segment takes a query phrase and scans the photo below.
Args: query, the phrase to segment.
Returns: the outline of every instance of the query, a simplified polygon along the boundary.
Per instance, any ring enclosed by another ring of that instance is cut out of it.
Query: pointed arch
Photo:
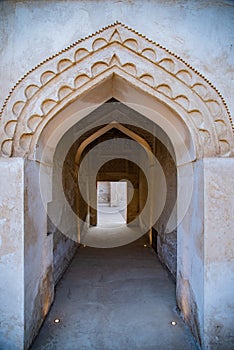
[[[0,151],[2,156],[9,157],[34,157],[37,142],[45,126],[61,111],[75,100],[84,95],[106,79],[111,79],[115,76],[122,77],[127,83],[135,86],[168,107],[175,112],[188,128],[194,143],[196,151],[196,158],[216,156],[228,157],[233,155],[233,140],[232,121],[225,102],[218,90],[203,76],[182,59],[156,43],[149,40],[121,23],[115,23],[76,43],[46,60],[26,74],[15,86],[4,103],[0,128]],[[114,82],[110,87],[112,96],[115,89]],[[33,118],[36,114],[37,118]]]
[[[75,163],[78,164],[80,159],[81,155],[87,146],[95,140],[109,131],[113,129],[116,129],[120,131],[124,134],[128,136],[133,140],[134,140],[140,144],[144,148],[149,152],[151,152],[151,148],[147,141],[138,135],[124,126],[114,121],[100,129],[94,133],[82,142],[77,151],[75,159]]]

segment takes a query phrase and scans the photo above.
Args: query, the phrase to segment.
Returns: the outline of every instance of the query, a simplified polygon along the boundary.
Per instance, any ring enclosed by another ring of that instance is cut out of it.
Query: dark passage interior
[[[157,253],[162,263],[167,266],[172,275],[176,278],[176,267],[177,261],[176,246],[177,236],[176,223],[170,232],[166,231],[169,218],[176,222],[177,175],[173,148],[167,135],[155,124],[140,114],[116,100],[112,99],[97,109],[69,130],[64,136],[57,147],[54,159],[53,202],[60,215],[59,222],[65,222],[66,236],[62,235],[58,226],[49,223],[48,231],[53,233],[54,245],[54,272],[55,280],[58,281],[72,256],[76,247],[72,239],[77,240],[78,231],[78,242],[82,243],[82,233],[97,225],[97,183],[106,181],[113,182],[127,181],[127,199],[126,222],[130,226],[138,228],[143,232],[150,234],[150,242],[157,246]],[[160,190],[161,185],[157,173],[149,178],[144,172],[142,165],[150,168],[148,156],[145,152],[146,147],[159,164],[165,177],[166,185],[166,191],[165,204],[156,220],[151,219],[162,201]],[[73,211],[80,219],[77,225],[77,220],[69,216],[68,210],[59,207],[60,196],[63,191],[69,204]],[[69,141],[70,145],[65,154],[63,164],[61,160],[63,154],[64,144]],[[62,185],[55,168],[62,168]],[[152,202],[144,212],[150,194]],[[79,174],[84,163],[81,180],[79,180]],[[82,185],[83,191],[81,194],[80,185]]]
[[[51,209],[55,203],[57,211],[61,213],[60,221],[67,224],[67,234],[62,234],[52,220],[48,220],[48,231],[53,232],[54,252],[54,279],[57,283],[55,301],[34,344],[31,349],[156,349],[196,349],[193,340],[176,311],[175,289],[176,267],[176,224],[173,230],[167,232],[167,223],[170,219],[176,221],[177,176],[174,153],[169,139],[159,127],[132,109],[112,99],[94,111],[68,131],[58,145],[54,159],[53,200]],[[116,205],[116,195],[114,191],[110,200],[111,189],[106,189],[112,183],[126,183],[126,211],[121,214],[125,219],[124,227],[115,222],[113,213],[109,210],[108,224],[104,220],[101,226],[98,217],[98,211],[102,202],[108,202],[108,208]],[[163,201],[162,183],[159,172],[152,173],[152,157],[156,158],[166,182],[166,192],[162,210],[155,220],[155,214]],[[59,208],[60,196],[63,190],[68,203],[79,220],[74,220],[65,208]],[[116,244],[117,240],[111,240],[112,235],[122,235],[122,243],[127,235],[132,238],[126,243]],[[56,171],[56,167],[62,169],[62,185]],[[64,147],[68,139],[70,145],[63,159]],[[105,188],[103,198],[97,184],[101,184]],[[86,243],[90,234],[92,239]],[[105,241],[111,242],[106,246]],[[171,325],[174,320],[176,325]]]

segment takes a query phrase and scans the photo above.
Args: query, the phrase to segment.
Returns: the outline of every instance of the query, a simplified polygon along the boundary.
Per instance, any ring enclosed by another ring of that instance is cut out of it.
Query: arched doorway
[[[224,159],[232,156],[233,148],[233,140],[232,127],[226,105],[217,90],[203,77],[182,60],[158,45],[149,41],[123,25],[117,23],[78,43],[40,65],[26,75],[24,79],[18,83],[6,102],[1,118],[1,155],[14,165],[12,176],[15,182],[18,175],[21,190],[20,213],[15,217],[18,227],[17,231],[20,248],[16,254],[23,276],[19,282],[21,303],[16,305],[19,320],[17,338],[20,349],[24,338],[26,347],[31,341],[46,314],[53,299],[53,244],[50,232],[47,228],[47,213],[53,217],[53,208],[50,204],[53,199],[53,185],[62,189],[62,165],[73,141],[86,132],[85,117],[107,101],[113,98],[140,114],[157,126],[157,139],[162,141],[166,134],[166,146],[172,151],[177,169],[177,207],[169,222],[169,228],[173,227],[176,212],[177,224],[177,300],[184,317],[201,346],[206,346],[211,343],[212,336],[213,312],[208,300],[211,287],[210,280],[204,277],[207,272],[212,276],[215,270],[212,264],[208,265],[210,254],[205,245],[212,240],[205,209],[208,205],[209,192],[206,188],[211,171],[222,161],[223,168],[231,166]],[[65,203],[53,224],[64,233],[69,232],[70,238],[77,239],[77,221],[75,217],[71,218],[69,208],[75,206],[74,193],[70,193],[71,205],[67,206],[66,195],[61,191],[61,203]],[[102,115],[96,114],[96,128],[103,124]],[[65,138],[61,148],[59,143],[70,129],[72,138]],[[205,157],[220,157],[221,161],[212,162]],[[7,160],[3,160],[2,165],[6,172]],[[56,180],[53,176],[56,166],[58,170]],[[57,162],[53,161],[59,151],[60,157]],[[223,322],[225,311],[218,318]],[[219,288],[223,283],[218,279]],[[79,130],[74,129],[79,122]],[[25,310],[21,309],[25,300]],[[11,265],[6,262],[6,269]],[[11,283],[6,278],[6,285]],[[230,328],[229,319],[226,326]],[[20,237],[24,232],[24,240]],[[140,126],[134,122],[134,127]]]

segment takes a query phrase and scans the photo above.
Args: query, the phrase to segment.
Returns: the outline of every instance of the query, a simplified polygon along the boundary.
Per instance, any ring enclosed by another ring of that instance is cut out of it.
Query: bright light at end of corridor
[[[177,322],[175,321],[171,321],[171,325],[173,326],[177,325]]]

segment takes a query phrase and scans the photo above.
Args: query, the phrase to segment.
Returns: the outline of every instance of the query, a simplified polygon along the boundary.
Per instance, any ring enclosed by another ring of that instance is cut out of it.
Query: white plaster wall
[[[199,330],[202,348],[208,350],[232,350],[234,342],[233,326],[234,322],[234,179],[232,175],[234,171],[234,159],[207,158],[193,163],[194,179],[193,195],[190,206],[182,222],[178,227],[177,268],[177,299],[184,316],[193,332],[196,336],[196,328]],[[182,182],[187,172],[180,172]]]
[[[204,287],[205,309],[205,342],[208,344],[207,349],[212,350],[232,350],[234,345],[234,176],[234,159],[204,159],[204,179],[205,195],[204,199],[205,207],[204,215],[205,219],[204,234],[205,243],[204,247],[205,269]]]
[[[179,224],[177,230],[177,283],[176,287],[177,291],[177,301],[184,318],[189,326],[197,341],[203,349],[204,323],[204,283],[203,279],[204,271],[204,250],[203,246],[204,242],[204,201],[203,188],[204,184],[203,177],[203,160],[192,163],[192,170],[188,164],[178,168],[178,183],[186,184],[191,175],[194,178],[191,201],[189,206],[183,219]],[[180,207],[187,198],[182,198],[181,203],[178,203],[178,214],[180,211]]]
[[[98,203],[102,203],[109,204],[110,200],[110,183],[108,182],[100,182],[99,180],[97,189],[98,193],[98,197],[97,199]]]
[[[15,158],[13,159],[6,159],[0,158],[0,349],[14,350],[23,349],[24,329],[24,253],[23,247],[24,243],[24,160]]]
[[[126,24],[153,40],[158,42],[183,58],[203,74],[220,90],[227,102],[233,116],[234,114],[234,73],[234,4],[233,0],[138,0],[132,1],[122,0],[87,0],[83,1],[75,0],[53,0],[15,1],[0,2],[0,79],[1,83],[0,90],[0,106],[14,83],[29,70],[48,57],[79,39],[84,37],[117,20]]]
[[[25,332],[24,336],[25,348],[28,348],[33,338],[37,333],[46,315],[53,300],[54,294],[53,267],[53,235],[47,236],[47,216],[46,209],[42,202],[39,184],[39,173],[40,163],[32,161],[25,161],[25,173],[24,214],[25,218],[24,225],[24,274],[25,296],[25,302],[24,306],[25,314]]]
[[[117,182],[111,182],[110,185],[110,206],[118,206],[121,208],[122,208],[126,207],[127,203],[127,200],[130,204],[131,198],[131,197],[127,199],[127,182],[124,182],[121,181]]]
[[[77,218],[71,210],[69,206],[76,207],[75,203],[76,193],[76,175],[73,168],[74,162],[74,155],[68,154],[68,158],[64,161],[67,151],[68,153],[67,142],[69,145],[69,149],[74,138],[72,128],[71,131],[63,137],[57,147],[53,162],[53,166],[51,169],[51,179],[45,175],[45,183],[51,183],[51,187],[50,190],[51,196],[47,207],[49,220],[48,221],[48,230],[53,238],[53,275],[55,284],[57,283],[66,269],[75,253],[77,248],[77,239],[78,229]]]

